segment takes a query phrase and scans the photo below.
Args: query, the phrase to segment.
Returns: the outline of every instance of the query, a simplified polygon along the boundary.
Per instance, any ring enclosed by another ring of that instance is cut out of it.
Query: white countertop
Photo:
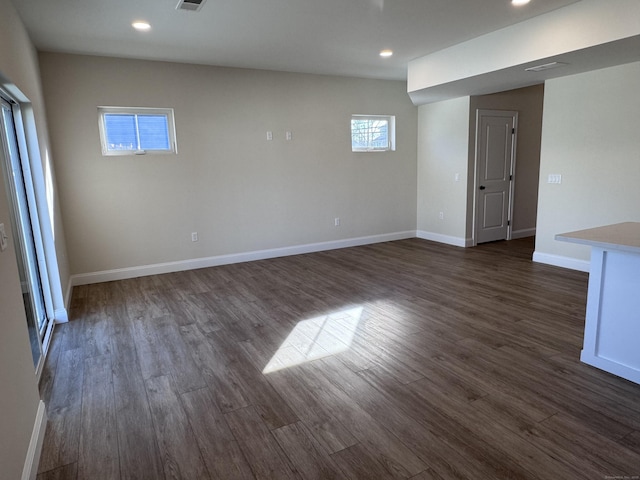
[[[626,222],[617,224],[594,228],[559,234],[555,236],[556,240],[592,246],[610,250],[617,250],[640,254],[640,222]]]

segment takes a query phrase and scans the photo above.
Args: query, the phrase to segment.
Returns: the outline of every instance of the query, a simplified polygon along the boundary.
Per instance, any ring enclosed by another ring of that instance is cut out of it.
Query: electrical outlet
[[[444,219],[444,214],[441,210],[441,212],[439,212],[439,219],[442,220]]]
[[[191,234],[191,238],[192,242],[197,242],[198,240],[198,232],[192,232]]]
[[[287,141],[293,140],[292,139],[292,132],[290,131],[286,131],[285,137]]]
[[[339,225],[340,227],[340,218],[338,217],[337,216],[334,220],[334,226],[338,227]]]
[[[269,141],[273,140],[273,133],[271,131],[267,131],[266,134],[266,139]]]

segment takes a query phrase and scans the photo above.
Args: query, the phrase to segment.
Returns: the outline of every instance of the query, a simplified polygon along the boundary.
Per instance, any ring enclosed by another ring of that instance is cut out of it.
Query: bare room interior
[[[635,0],[453,0],[246,1],[227,3],[211,0],[72,1],[66,0],[0,0],[0,325],[0,480],[129,479],[599,479],[640,477],[640,323],[640,188],[640,2]]]

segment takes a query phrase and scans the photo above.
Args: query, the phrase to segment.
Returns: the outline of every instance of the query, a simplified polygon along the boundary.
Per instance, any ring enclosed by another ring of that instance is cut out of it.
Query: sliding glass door
[[[13,110],[15,104],[0,96],[1,111],[0,122],[0,161],[11,208],[11,224],[26,316],[34,364],[37,370],[42,357],[42,342],[47,326],[47,318],[42,287],[39,264],[42,254],[38,254],[38,240],[39,228],[37,213],[34,208],[35,198],[31,174],[28,162],[21,161]]]

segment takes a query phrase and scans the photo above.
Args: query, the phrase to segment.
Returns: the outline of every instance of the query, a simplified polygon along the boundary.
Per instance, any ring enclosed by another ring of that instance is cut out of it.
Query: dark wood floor
[[[57,328],[41,384],[49,419],[38,479],[234,479],[238,478],[369,479],[600,479],[640,475],[640,386],[579,363],[586,300],[587,274],[531,263],[532,238],[463,249],[413,239],[368,246],[74,288],[69,323]]]

